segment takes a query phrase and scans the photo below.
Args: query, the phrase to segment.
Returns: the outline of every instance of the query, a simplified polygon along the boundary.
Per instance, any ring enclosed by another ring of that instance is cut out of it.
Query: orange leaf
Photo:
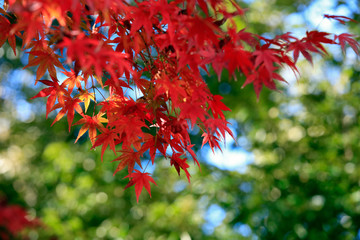
[[[89,106],[90,102],[90,100],[93,100],[95,103],[95,98],[94,93],[90,93],[86,90],[82,90],[80,94],[75,97],[77,97],[84,102],[85,107],[85,111],[86,113]]]
[[[85,117],[73,124],[75,125],[84,124],[81,128],[75,141],[75,144],[81,136],[87,131],[89,130],[89,137],[92,144],[93,146],[95,143],[95,141],[97,133],[97,129],[101,131],[106,128],[101,124],[103,123],[107,123],[108,121],[107,119],[102,117],[104,114],[105,113],[100,113],[95,116],[91,117],[86,115],[82,116]]]

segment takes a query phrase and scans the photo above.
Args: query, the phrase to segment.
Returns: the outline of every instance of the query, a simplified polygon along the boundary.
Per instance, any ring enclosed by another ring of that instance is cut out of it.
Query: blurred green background
[[[224,101],[232,110],[227,116],[237,137],[237,143],[228,141],[223,155],[217,152],[215,156],[206,147],[198,152],[202,167],[200,172],[195,165],[191,166],[192,182],[188,184],[185,176],[179,177],[168,161],[157,159],[153,174],[158,186],[152,186],[152,198],[143,193],[137,205],[133,188],[124,191],[127,180],[123,179],[125,171],[112,176],[117,164],[109,162],[115,157],[109,151],[101,163],[99,150],[90,150],[90,142],[84,138],[74,145],[78,127],[68,134],[66,121],[62,120],[50,128],[54,114],[45,120],[45,99],[28,100],[41,89],[40,84],[34,87],[34,76],[31,70],[22,70],[26,60],[26,54],[20,53],[15,57],[7,45],[0,50],[0,197],[10,204],[19,204],[28,210],[30,218],[39,218],[46,226],[28,231],[29,239],[145,239],[149,240],[172,239],[188,240],[193,239],[360,239],[360,97],[360,64],[353,51],[348,48],[346,58],[339,48],[329,48],[330,54],[324,58],[316,57],[314,66],[300,61],[301,78],[297,80],[285,70],[283,74],[288,81],[289,85],[279,85],[280,93],[263,90],[258,103],[251,85],[241,89],[244,80],[240,76],[238,82],[228,80],[225,71],[220,84],[215,76],[205,77],[212,92],[224,95]],[[322,18],[322,14],[346,15],[360,21],[358,1],[291,1],[285,0],[255,1],[247,0],[239,4],[249,9],[246,15],[248,30],[270,37],[290,30],[300,37],[306,30],[317,29],[336,33],[345,32],[360,34],[359,23],[350,23],[347,27]],[[199,147],[202,143],[199,135],[194,129],[192,139]],[[239,26],[244,25],[239,19]]]

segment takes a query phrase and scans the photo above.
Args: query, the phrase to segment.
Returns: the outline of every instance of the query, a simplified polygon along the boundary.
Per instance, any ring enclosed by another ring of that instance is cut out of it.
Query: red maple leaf
[[[323,46],[322,43],[329,44],[335,44],[335,42],[331,39],[326,37],[330,35],[330,34],[325,32],[313,31],[309,31],[311,32],[306,32],[306,38],[304,38],[305,41],[312,44],[312,45],[318,49],[319,49],[324,53],[326,54],[327,52]]]
[[[173,165],[178,173],[179,177],[180,175],[180,167],[186,174],[187,178],[190,184],[190,174],[187,169],[189,166],[186,161],[188,159],[186,158],[181,158],[179,157],[183,154],[179,153],[176,153],[172,155],[170,159],[170,164]]]
[[[296,63],[298,59],[300,53],[311,63],[312,63],[312,59],[311,52],[313,52],[318,53],[319,51],[310,43],[303,40],[298,40],[294,42],[293,42],[288,45],[288,47],[287,51],[293,51],[294,62]]]
[[[108,146],[110,147],[110,148],[114,153],[116,156],[115,141],[119,140],[118,134],[113,130],[109,130],[108,128],[105,128],[102,133],[96,136],[97,139],[96,140],[92,147],[92,149],[93,149],[101,145],[102,145],[101,154],[101,159],[103,162],[103,157],[104,153]]]
[[[324,17],[329,19],[333,19],[340,22],[341,24],[345,24],[347,20],[348,21],[351,21],[355,23],[357,23],[357,21],[348,17],[344,16],[335,15],[331,15],[325,14]]]
[[[120,156],[112,161],[112,162],[116,161],[120,161],[115,171],[114,170],[114,175],[118,172],[125,168],[127,165],[128,169],[128,171],[130,174],[133,170],[135,165],[135,161],[142,169],[141,161],[140,157],[144,154],[141,151],[137,152],[131,149],[127,149],[125,150],[121,150],[120,152],[122,153],[121,156]]]
[[[43,38],[45,34],[44,29],[45,26],[40,12],[42,3],[41,5],[39,2],[30,1],[26,2],[23,2],[24,6],[18,2],[14,4],[10,4],[10,8],[14,7],[14,11],[17,13],[18,20],[9,33],[20,32],[24,32],[22,37],[24,41],[22,45],[26,45],[30,43],[32,39],[37,38],[40,34]]]
[[[212,112],[213,116],[216,118],[220,117],[221,119],[225,120],[225,115],[224,117],[223,111],[231,111],[230,107],[229,109],[223,102],[220,101],[224,98],[222,96],[218,95],[214,95],[212,101],[209,101],[209,107]]]
[[[145,134],[144,141],[144,143],[141,148],[141,151],[145,152],[146,151],[149,149],[149,154],[153,164],[154,162],[157,149],[161,154],[166,155],[166,149],[168,145],[168,143],[158,134],[154,136],[150,134]]]
[[[275,63],[279,64],[280,62],[278,58],[277,59],[277,54],[275,50],[271,49],[266,48],[268,47],[264,47],[258,50],[257,50],[252,54],[256,56],[254,67],[255,69],[263,63],[268,72],[272,72],[274,69],[274,63]]]
[[[157,185],[153,178],[150,175],[150,173],[146,173],[140,172],[141,171],[135,169],[135,172],[134,172],[130,174],[123,178],[129,178],[130,180],[130,182],[126,185],[125,189],[126,189],[134,185],[135,185],[135,191],[137,199],[137,203],[139,201],[139,197],[144,186],[151,198],[151,191],[150,182],[155,183],[153,184]]]
[[[61,109],[55,118],[51,126],[61,119],[66,113],[67,115],[68,124],[69,128],[69,133],[71,128],[75,112],[75,111],[79,113],[79,114],[83,114],[82,110],[79,104],[82,101],[76,98],[72,98],[67,96],[66,95],[64,103],[59,103],[55,105],[54,106],[51,111],[56,109],[61,108]]]
[[[202,147],[207,143],[209,143],[209,145],[211,149],[213,152],[214,154],[215,152],[215,148],[218,148],[221,152],[221,148],[219,144],[220,140],[220,139],[212,134],[211,134],[204,132],[202,135],[203,138]]]
[[[135,35],[139,29],[143,27],[145,31],[147,36],[151,36],[151,35],[153,31],[152,23],[153,19],[152,18],[154,13],[150,12],[149,6],[149,3],[145,1],[146,2],[139,3],[137,7],[133,7],[131,8],[132,12],[133,13],[129,14],[129,19],[133,20],[132,21],[131,30],[131,35]]]
[[[253,83],[255,92],[257,96],[258,99],[263,86],[264,85],[268,88],[272,90],[277,90],[276,85],[274,80],[276,80],[286,82],[279,74],[275,72],[278,68],[274,68],[274,72],[270,72],[266,69],[264,65],[261,65],[256,72],[253,73],[249,76],[247,78],[242,87],[246,87],[245,86],[250,83]]]
[[[16,34],[13,34],[10,33],[11,29],[11,24],[7,18],[1,15],[0,16],[0,48],[6,41],[6,39],[13,50],[15,56],[16,54],[16,41],[15,36]],[[6,15],[6,13],[1,11],[2,14]],[[17,36],[18,34],[17,32]]]
[[[351,34],[345,33],[343,33],[339,35],[335,35],[335,41],[338,40],[343,52],[345,52],[345,45],[348,44],[349,44],[352,49],[354,50],[357,55],[359,55],[360,44],[354,38],[355,36]]]
[[[31,59],[28,64],[24,67],[24,69],[28,67],[35,66],[39,65],[37,69],[36,80],[39,80],[45,73],[47,69],[50,75],[50,76],[56,78],[56,71],[55,66],[60,68],[61,69],[65,70],[63,66],[58,59],[60,56],[56,54],[49,49],[46,51],[32,51],[28,52],[31,56],[35,56],[37,57]]]
[[[200,46],[204,44],[206,42],[210,43],[214,43],[214,44],[218,42],[218,33],[220,33],[221,32],[217,26],[207,19],[203,19],[199,17],[196,17],[192,18],[187,18],[185,22],[189,24],[189,29],[188,36],[195,40],[194,44]]]
[[[191,149],[194,145],[195,147],[195,144],[191,144],[193,145],[188,145],[186,148],[187,151],[189,152],[193,159],[194,160],[194,164],[196,163],[198,166],[201,171],[200,167],[200,164],[197,159],[196,156],[195,152]]]
[[[64,96],[69,96],[68,92],[63,86],[58,84],[58,80],[56,78],[52,78],[52,81],[48,80],[38,80],[49,87],[42,90],[36,95],[30,99],[49,96],[46,105],[46,117],[47,119],[48,115],[53,109],[52,109],[57,99],[60,104],[64,104]]]

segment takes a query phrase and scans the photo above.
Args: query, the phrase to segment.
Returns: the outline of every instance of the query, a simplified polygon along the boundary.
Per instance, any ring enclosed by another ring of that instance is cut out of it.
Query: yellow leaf
[[[95,99],[94,93],[89,93],[87,90],[83,90],[81,94],[77,96],[80,100],[84,102],[85,107],[85,111],[86,113],[89,106],[90,102],[90,100],[94,100],[92,101],[96,102]]]

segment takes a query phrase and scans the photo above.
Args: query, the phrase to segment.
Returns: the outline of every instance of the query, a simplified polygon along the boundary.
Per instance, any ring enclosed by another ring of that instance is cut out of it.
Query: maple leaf
[[[0,235],[4,240],[7,239],[13,239],[11,238],[7,238],[10,237],[15,236],[26,228],[43,227],[43,224],[37,218],[33,219],[32,220],[28,219],[28,214],[24,208],[18,205],[7,205],[3,203],[0,206],[0,225],[2,229],[6,230],[6,233],[11,233],[11,236],[5,235],[4,236],[5,231],[1,230]]]
[[[351,48],[355,51],[356,54],[359,55],[360,45],[355,39],[353,39],[355,36],[351,34],[345,33],[343,33],[339,35],[335,35],[335,41],[338,40],[340,45],[343,52],[345,52],[345,45],[348,44],[349,44]]]
[[[56,71],[55,66],[64,70],[65,70],[63,66],[58,59],[58,58],[62,57],[52,52],[44,51],[30,51],[29,54],[33,56],[36,56],[36,58],[31,59],[28,64],[23,69],[33,66],[39,65],[36,72],[36,80],[39,80],[45,73],[47,69],[50,75],[50,76],[56,78]]]
[[[116,156],[115,141],[120,139],[119,138],[118,135],[113,129],[109,130],[108,128],[104,128],[102,133],[96,136],[96,140],[95,143],[93,143],[92,149],[94,149],[99,146],[102,145],[101,154],[101,159],[103,162],[103,157],[104,153],[108,146],[110,147],[110,148],[114,153]]]
[[[135,193],[137,198],[137,202],[139,201],[139,197],[141,193],[143,188],[145,187],[151,198],[151,191],[150,182],[155,183],[153,184],[157,185],[153,178],[150,175],[150,173],[146,173],[140,172],[141,171],[135,169],[135,172],[134,172],[130,174],[123,178],[129,178],[130,180],[130,182],[125,186],[125,190],[126,189],[134,185],[135,185]]]
[[[207,19],[207,18],[203,19],[197,16],[193,18],[189,18],[185,21],[189,24],[189,30],[188,36],[194,39],[197,45],[199,46],[204,45],[205,42],[214,43],[214,44],[218,42],[218,36],[221,32],[219,28],[214,24]]]
[[[189,166],[186,161],[188,159],[186,158],[181,158],[179,157],[183,154],[179,153],[175,153],[171,156],[170,161],[171,167],[173,164],[175,168],[178,173],[179,177],[180,175],[180,167],[186,174],[187,178],[190,184],[190,174],[187,169]]]
[[[325,13],[324,18],[333,19],[340,22],[342,24],[346,24],[346,21],[350,21],[355,23],[359,23],[357,21],[348,17],[344,16],[334,15],[330,15],[326,14]]]
[[[247,77],[242,87],[243,88],[248,84],[253,83],[255,92],[257,96],[257,100],[258,99],[263,86],[264,85],[268,88],[272,90],[276,90],[277,89],[274,80],[282,81],[283,82],[287,82],[279,74],[275,72],[278,68],[274,68],[274,72],[270,72],[266,69],[264,65],[261,65],[256,72],[252,73],[251,75]]]
[[[141,151],[137,152],[131,149],[125,149],[127,150],[122,150],[120,151],[122,154],[111,162],[120,161],[115,171],[114,170],[114,175],[118,172],[125,168],[127,165],[128,169],[129,174],[130,173],[133,171],[135,164],[135,162],[142,168],[140,157],[144,154]]]
[[[306,32],[306,38],[304,38],[305,41],[310,43],[314,46],[319,49],[324,53],[326,54],[327,52],[321,43],[331,44],[335,44],[335,42],[331,39],[327,38],[326,36],[330,35],[329,33],[316,31],[309,31],[311,32]]]
[[[149,149],[150,158],[151,158],[153,165],[154,163],[156,151],[157,150],[162,154],[165,156],[166,154],[166,149],[168,145],[168,143],[158,134],[154,136],[150,134],[145,134],[144,141],[144,143],[141,148],[141,151],[145,152],[146,151]]]
[[[199,127],[203,130],[202,138],[203,137],[202,147],[207,143],[209,143],[210,148],[212,149],[213,153],[215,153],[215,148],[217,148],[221,151],[222,151],[220,146],[219,144],[221,137],[225,142],[225,137],[227,132],[235,141],[235,138],[232,132],[227,125],[228,123],[227,121],[220,119],[216,119],[208,118],[204,123],[204,130],[202,126]]]
[[[40,34],[43,38],[45,34],[44,29],[45,26],[40,12],[42,3],[31,1],[26,1],[24,6],[20,6],[14,7],[14,10],[17,15],[18,19],[17,23],[11,28],[10,34],[17,32],[23,32],[22,40],[24,40],[23,45],[29,44],[33,38],[37,38]]]
[[[75,86],[79,89],[81,89],[81,81],[84,81],[86,87],[86,82],[84,78],[80,75],[76,74],[76,73],[72,68],[70,72],[66,71],[60,71],[64,74],[69,78],[66,78],[62,84],[63,85],[67,85],[67,87],[70,94],[73,90]]]
[[[168,135],[169,139],[167,139],[169,143],[171,141],[170,138],[177,138],[183,142],[186,143],[190,142],[190,138],[187,130],[189,128],[186,120],[185,119],[177,118],[171,116],[168,120],[164,121],[165,122],[164,127],[166,128],[161,128],[161,130],[165,131]],[[171,135],[172,137],[169,136]]]
[[[91,100],[93,100],[95,103],[95,97],[94,93],[89,93],[88,90],[79,90],[81,93],[80,94],[76,96],[78,98],[84,102],[85,109],[85,113],[86,113],[89,106]]]
[[[168,76],[166,74],[162,73],[159,78],[156,82],[155,89],[156,87],[156,92],[155,96],[161,96],[159,95],[165,94],[168,96],[172,96],[173,100],[174,101],[178,102],[179,101],[181,102],[187,95],[185,88],[185,83],[183,80],[177,79],[170,80]]]
[[[70,63],[74,61],[81,67],[82,71],[90,75],[94,75],[98,77],[102,76],[105,69],[113,79],[117,79],[124,74],[129,75],[132,71],[130,63],[127,59],[128,59],[129,55],[125,53],[119,52],[115,52],[110,45],[106,42],[88,37],[83,33],[78,34],[75,39],[63,38],[62,42],[57,45],[60,50],[67,49],[66,55],[67,57],[67,62]]]
[[[67,114],[68,125],[69,127],[69,133],[71,128],[75,112],[75,111],[79,113],[79,114],[83,114],[82,110],[79,104],[82,101],[76,98],[72,98],[67,96],[65,96],[65,100],[64,103],[59,103],[53,106],[52,110],[51,111],[56,109],[61,108],[61,109],[55,118],[51,126],[55,124],[58,121],[66,114]]]
[[[197,159],[196,156],[195,152],[191,149],[194,145],[195,147],[195,144],[190,145],[186,146],[186,150],[189,152],[192,157],[194,161],[194,165],[196,163],[198,166],[201,171],[200,164]]]
[[[310,52],[314,52],[316,53],[320,52],[310,43],[302,40],[297,40],[297,41],[290,43],[288,47],[287,51],[293,51],[294,62],[296,63],[298,59],[299,55],[300,52],[311,64],[312,62],[312,57]]]
[[[325,48],[323,47],[322,43],[331,44],[335,44],[335,41],[326,37],[330,34],[325,32],[321,32],[314,30],[316,31],[311,31],[306,33],[307,36],[303,39],[292,42],[288,45],[287,51],[293,51],[294,61],[296,63],[298,59],[300,51],[302,54],[306,59],[308,61],[312,64],[312,59],[311,52],[316,53],[322,53],[326,54],[327,52]]]
[[[213,98],[213,100],[209,102],[209,107],[212,112],[212,113],[215,118],[219,117],[224,120],[225,120],[225,115],[224,117],[223,111],[231,111],[230,107],[229,109],[223,102],[220,101],[224,98],[222,96],[218,95],[214,95]]]
[[[149,36],[150,37],[153,31],[152,22],[152,18],[153,14],[150,13],[149,4],[148,2],[143,2],[139,4],[138,3],[138,7],[133,7],[132,10],[133,12],[129,16],[130,19],[132,19],[131,32],[132,35],[135,35],[139,29],[143,27],[148,37]]]
[[[16,42],[15,35],[17,34],[11,34],[10,32],[11,28],[11,24],[7,18],[1,15],[0,16],[0,48],[6,41],[6,39],[13,50],[15,56],[16,54]]]
[[[210,115],[205,111],[204,110],[203,106],[201,106],[198,104],[194,104],[194,102],[187,102],[189,101],[186,102],[179,105],[181,110],[179,118],[188,119],[191,121],[191,126],[193,127],[196,123],[198,119],[203,120],[205,120],[205,116],[206,116]]]
[[[30,99],[40,98],[38,97],[44,97],[48,96],[48,99],[46,105],[46,118],[48,118],[48,114],[51,112],[57,98],[60,104],[64,104],[64,96],[69,96],[68,92],[63,86],[58,84],[58,80],[56,78],[52,78],[53,81],[47,80],[38,80],[49,87],[42,90],[39,93]]]
[[[92,144],[93,145],[95,144],[95,140],[97,135],[97,129],[101,131],[102,131],[106,128],[101,124],[103,123],[107,123],[108,121],[107,119],[102,117],[105,113],[98,113],[98,114],[92,117],[91,117],[87,115],[83,115],[83,118],[78,121],[72,125],[77,125],[84,124],[79,131],[78,135],[75,141],[75,144],[81,136],[87,131],[89,131],[89,137]]]
[[[76,3],[75,1],[67,0],[64,0],[60,1],[53,1],[52,4],[43,4],[42,13],[44,20],[44,21],[47,26],[51,26],[52,22],[56,19],[61,26],[66,26],[67,11],[71,9],[69,8],[75,9]]]
[[[284,65],[289,67],[293,72],[295,76],[298,74],[299,74],[299,72],[295,63],[294,60],[290,59],[292,58],[285,54],[287,53],[282,52],[281,55],[281,60]]]
[[[271,49],[269,49],[265,46],[264,45],[261,49],[257,50],[252,54],[256,56],[254,67],[255,68],[259,67],[262,63],[264,65],[266,70],[270,73],[274,71],[276,68],[274,65],[275,63],[279,65],[280,63],[280,61],[275,50]]]
[[[139,138],[143,139],[144,133],[142,129],[143,128],[147,128],[147,126],[144,121],[140,119],[137,117],[123,117],[122,115],[122,117],[113,122],[109,121],[109,126],[111,127],[115,127],[116,130],[122,138],[122,141],[123,147],[129,147],[134,144],[139,144]]]
[[[220,139],[212,134],[211,134],[204,132],[202,135],[203,138],[202,147],[207,143],[209,143],[209,145],[211,149],[213,152],[214,154],[215,152],[215,148],[218,148],[221,152],[221,148],[219,144],[220,140]]]
[[[240,46],[238,47],[234,47],[231,45],[226,45],[224,48],[224,59],[220,61],[224,61],[228,63],[228,64],[225,69],[228,69],[230,75],[234,75],[234,71],[239,68],[246,76],[254,68],[252,63],[250,60],[252,54],[244,49],[244,48]]]

